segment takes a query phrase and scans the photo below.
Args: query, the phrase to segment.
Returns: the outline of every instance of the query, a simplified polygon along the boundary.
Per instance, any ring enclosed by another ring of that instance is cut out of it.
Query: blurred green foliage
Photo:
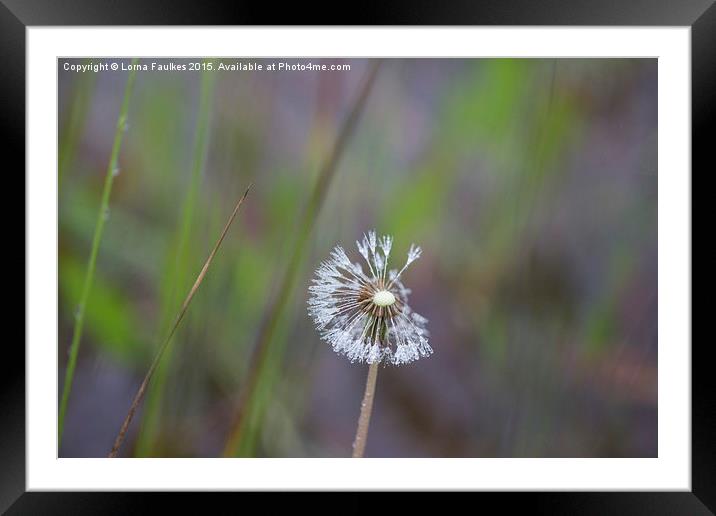
[[[251,180],[256,185],[196,297],[151,392],[126,454],[143,456],[219,456],[236,421],[240,393],[249,376],[248,365],[263,323],[289,266],[296,267],[296,282],[271,338],[272,346],[262,367],[236,454],[243,456],[339,456],[349,454],[365,372],[326,349],[305,314],[306,291],[313,270],[337,243],[355,255],[352,242],[371,227],[395,235],[396,258],[416,241],[426,252],[406,280],[417,311],[429,318],[435,356],[414,366],[385,371],[378,380],[378,397],[367,455],[400,456],[654,456],[656,449],[656,296],[656,65],[654,60],[388,60],[380,73],[310,233],[303,261],[292,263],[300,221],[323,164],[371,62],[350,59],[351,72],[262,74],[143,73],[138,76],[137,93],[87,321],[89,347],[83,351],[85,367],[98,360],[108,361],[130,385],[136,385],[237,198]],[[108,146],[105,113],[116,109],[121,74],[97,77],[93,94],[74,76],[60,77],[61,120],[76,117],[72,107],[91,96],[60,194],[60,368],[81,280],[99,185],[97,177]],[[101,454],[118,429],[109,424],[81,442],[68,440],[63,455]],[[96,375],[93,388],[123,419],[133,392],[112,392],[104,376]],[[69,417],[77,433],[82,426],[71,406]]]

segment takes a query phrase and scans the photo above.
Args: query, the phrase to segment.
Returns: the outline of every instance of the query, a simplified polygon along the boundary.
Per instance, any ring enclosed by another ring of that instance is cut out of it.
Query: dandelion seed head
[[[323,340],[329,343],[337,353],[345,355],[352,362],[403,364],[431,355],[433,351],[428,342],[427,319],[412,311],[408,303],[409,290],[401,281],[401,275],[421,254],[421,248],[411,244],[405,264],[400,270],[394,269],[388,270],[389,257],[392,248],[393,238],[387,235],[378,237],[375,231],[368,231],[356,245],[368,268],[367,273],[359,263],[352,262],[342,246],[336,246],[330,254],[330,259],[321,263],[318,267],[309,290],[308,310]]]

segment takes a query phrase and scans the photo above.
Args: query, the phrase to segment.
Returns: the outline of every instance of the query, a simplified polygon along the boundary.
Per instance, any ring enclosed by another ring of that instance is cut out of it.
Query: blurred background
[[[255,184],[191,305],[131,427],[121,456],[211,457],[225,455],[269,457],[349,457],[368,368],[336,355],[319,337],[306,313],[307,289],[316,267],[338,243],[359,259],[354,242],[369,228],[395,235],[394,256],[400,262],[412,241],[423,247],[423,256],[405,273],[413,309],[428,318],[434,355],[407,366],[380,368],[366,457],[648,457],[657,455],[657,60],[651,59],[391,59],[383,62],[323,193],[313,196],[320,174],[375,62],[371,60],[312,60],[313,63],[350,65],[344,71],[219,71],[215,71],[138,72],[130,100],[127,124],[92,286],[60,457],[106,457],[149,364],[236,202],[251,181]],[[59,286],[58,385],[61,389],[110,153],[128,72],[77,73],[65,70],[59,61]],[[267,65],[280,60],[239,60]]]

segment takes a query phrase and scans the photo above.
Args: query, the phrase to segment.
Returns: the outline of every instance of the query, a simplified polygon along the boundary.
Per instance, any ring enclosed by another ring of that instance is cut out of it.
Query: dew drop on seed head
[[[115,166],[112,171],[112,175],[115,177],[119,175],[120,173],[120,168],[117,166]]]

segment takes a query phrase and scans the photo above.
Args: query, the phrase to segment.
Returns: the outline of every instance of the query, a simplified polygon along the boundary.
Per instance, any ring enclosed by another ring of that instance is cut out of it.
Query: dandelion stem
[[[379,362],[377,361],[370,364],[366,384],[363,400],[361,405],[361,409],[355,439],[353,445],[353,458],[362,458],[364,454],[372,409],[375,392]]]
[[[109,458],[115,458],[124,440],[130,423],[136,411],[144,396],[147,386],[153,375],[179,324],[183,318],[192,299],[198,288],[202,282],[211,263],[238,212],[241,205],[249,192],[251,185],[250,185],[238,201],[221,234],[195,281],[182,305],[173,325],[167,337],[163,342],[158,351],[148,371],[135,396],[110,453]]]
[[[58,417],[58,450],[62,442],[64,423],[76,365],[82,335],[85,311],[92,285],[100,243],[107,218],[109,206],[109,201],[116,170],[118,166],[119,155],[125,131],[130,98],[136,74],[136,68],[132,66],[128,76],[118,119],[116,125],[112,149],[106,173],[100,205],[92,241],[90,254],[80,299],[75,315],[75,321],[72,340],[70,347]],[[136,58],[132,60],[133,66],[137,62]]]

